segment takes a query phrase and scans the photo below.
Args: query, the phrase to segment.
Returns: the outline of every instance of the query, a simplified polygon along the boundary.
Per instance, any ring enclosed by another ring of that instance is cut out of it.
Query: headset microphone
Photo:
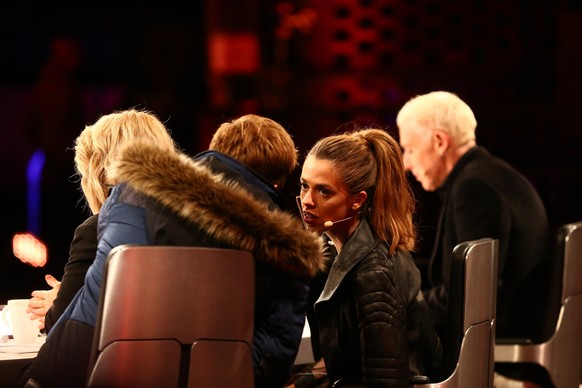
[[[331,228],[334,224],[346,221],[353,218],[358,216],[359,214],[358,212],[358,214],[342,219],[335,221],[331,221],[329,220],[324,222],[323,226],[327,229]]]
[[[343,219],[342,219],[335,221],[331,221],[329,220],[324,222],[323,226],[327,229],[331,228],[334,224],[346,221],[355,217],[359,215],[360,213],[357,214]],[[303,214],[301,197],[300,196],[296,196],[296,202],[303,221],[303,219]],[[305,227],[307,228],[307,226],[304,221],[303,222]]]

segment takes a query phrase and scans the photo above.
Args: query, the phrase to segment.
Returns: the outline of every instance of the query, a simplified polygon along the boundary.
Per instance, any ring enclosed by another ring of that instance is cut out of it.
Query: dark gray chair
[[[453,251],[449,294],[447,328],[446,336],[443,340],[443,363],[440,375],[431,378],[431,384],[415,384],[414,387],[471,388],[488,388],[493,386],[494,367],[493,356],[495,340],[495,323],[497,288],[498,240],[484,238],[458,244]]]
[[[559,275],[553,289],[561,290],[558,302],[557,314],[539,317],[540,323],[547,326],[548,322],[553,325],[553,330],[548,339],[540,343],[527,343],[523,341],[512,343],[505,342],[496,344],[495,349],[495,364],[520,363],[534,364],[544,368],[553,384],[560,388],[577,388],[581,382],[582,360],[582,222],[563,224],[559,229],[557,234],[556,261],[555,266],[559,269]]]
[[[411,386],[418,388],[438,387],[443,388],[488,388],[493,387],[494,367],[495,322],[497,287],[498,241],[490,238],[484,238],[458,244],[453,251],[452,260],[447,318],[447,330],[446,337],[441,339],[443,343],[443,364],[437,376],[430,376],[430,383],[424,383],[425,376],[417,376],[411,379]],[[332,387],[361,387],[363,385],[348,381],[336,381]]]
[[[255,387],[251,351],[253,337],[255,276],[253,255],[245,251],[196,247],[137,246],[124,245],[113,249],[108,258],[101,293],[88,380],[88,387]]]

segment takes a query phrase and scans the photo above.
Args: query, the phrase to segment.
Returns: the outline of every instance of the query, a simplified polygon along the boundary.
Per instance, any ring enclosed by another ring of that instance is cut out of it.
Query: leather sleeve
[[[356,277],[355,295],[361,343],[362,364],[362,373],[366,386],[407,386],[409,370],[408,365],[408,351],[406,306],[399,293],[398,287],[395,283],[394,273],[385,268],[366,266]]]

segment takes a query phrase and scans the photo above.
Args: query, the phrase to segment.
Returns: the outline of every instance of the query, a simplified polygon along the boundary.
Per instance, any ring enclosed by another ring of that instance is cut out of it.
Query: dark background
[[[478,120],[477,141],[524,173],[540,192],[553,227],[582,219],[580,176],[582,133],[582,1],[509,1],[351,0],[275,1],[257,0],[238,2],[215,0],[184,5],[173,2],[120,2],[114,5],[59,5],[28,1],[3,6],[0,15],[0,155],[3,215],[0,225],[0,304],[13,297],[27,297],[32,289],[45,288],[43,276],[48,272],[60,278],[75,226],[89,215],[72,174],[72,142],[85,125],[114,110],[135,107],[153,110],[167,125],[182,148],[191,155],[206,148],[213,130],[222,122],[244,113],[259,113],[281,122],[294,137],[302,154],[320,137],[348,128],[351,123],[377,125],[396,135],[395,116],[399,108],[412,96],[434,90],[455,92],[472,107]],[[28,230],[26,200],[26,166],[34,150],[40,147],[47,152],[42,189],[43,203],[39,236],[49,244],[49,262],[45,268],[31,268],[14,257],[10,243],[14,233]],[[417,256],[428,253],[437,200],[411,180],[419,200],[417,217],[422,237]],[[298,190],[295,176],[286,189],[290,197]]]

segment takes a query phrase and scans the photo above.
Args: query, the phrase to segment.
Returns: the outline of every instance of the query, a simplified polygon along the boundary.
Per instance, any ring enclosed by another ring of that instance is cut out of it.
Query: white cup
[[[35,342],[39,334],[38,321],[37,319],[31,320],[26,310],[28,305],[29,299],[13,299],[8,300],[7,304],[2,310],[2,318],[10,328],[15,342],[22,343],[28,343]]]

